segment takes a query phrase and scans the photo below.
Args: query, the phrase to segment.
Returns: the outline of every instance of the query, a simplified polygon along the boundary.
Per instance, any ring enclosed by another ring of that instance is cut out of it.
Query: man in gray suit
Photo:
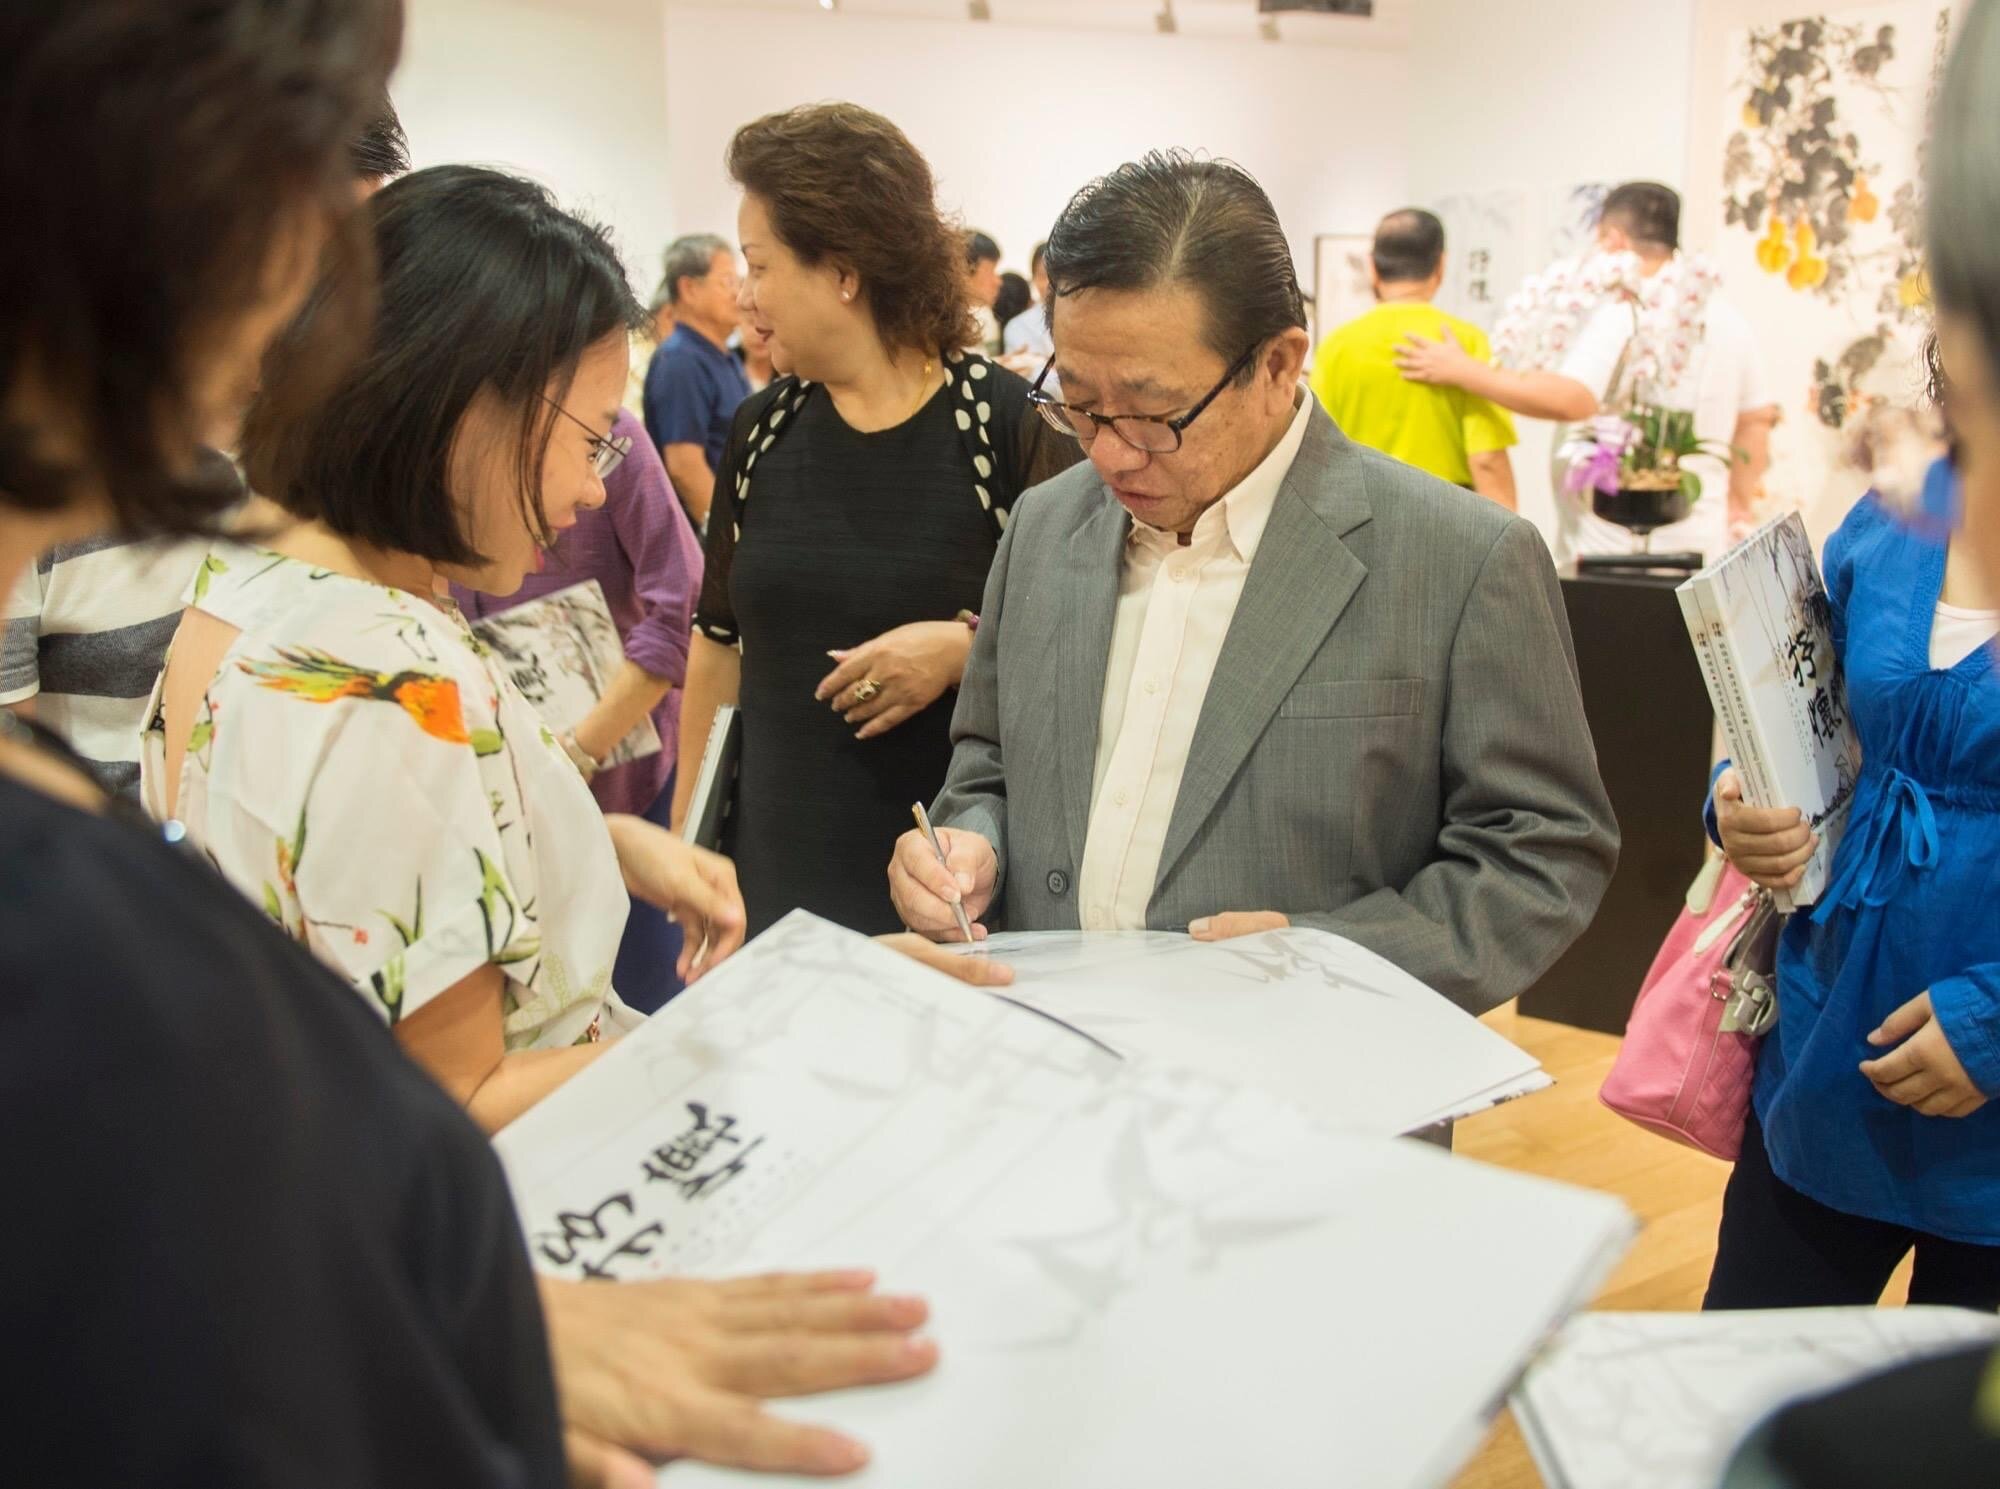
[[[900,842],[889,870],[893,899],[912,930],[955,940],[953,905],[1011,929],[1182,929],[1211,940],[1292,924],[1324,928],[1368,946],[1474,1012],[1521,993],[1588,925],[1615,864],[1618,838],[1581,705],[1569,633],[1551,560],[1536,530],[1495,505],[1347,441],[1299,381],[1308,341],[1290,246],[1262,189],[1237,167],[1153,153],[1084,188],[1063,212],[1046,251],[1059,400],[1036,387],[1041,415],[1086,446],[1090,459],[1021,499],[997,555],[954,721],[955,758],[934,811],[946,864],[914,833]]]

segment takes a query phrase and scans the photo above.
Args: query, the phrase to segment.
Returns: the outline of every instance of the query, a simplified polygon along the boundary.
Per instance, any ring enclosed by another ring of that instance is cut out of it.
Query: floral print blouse
[[[613,845],[589,789],[552,734],[447,601],[437,602],[259,550],[219,544],[196,575],[186,601],[240,631],[207,689],[185,755],[173,813],[218,869],[282,928],[350,980],[393,1024],[489,962],[505,970],[504,1027],[510,1051],[588,1042],[638,1021],[609,987],[629,904]],[[149,811],[163,817],[166,733],[157,686],[144,739],[141,785]]]

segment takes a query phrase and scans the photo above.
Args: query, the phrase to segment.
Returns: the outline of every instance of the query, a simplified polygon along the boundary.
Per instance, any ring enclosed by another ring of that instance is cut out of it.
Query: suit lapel
[[[1097,506],[1075,531],[1064,559],[1067,567],[1058,660],[1057,718],[1060,780],[1072,875],[1081,871],[1091,805],[1105,675],[1113,634],[1128,521],[1126,513],[1099,488]]]
[[[1160,861],[1157,889],[1184,855],[1308,663],[1317,654],[1366,577],[1367,568],[1341,538],[1370,519],[1361,458],[1322,411],[1314,410],[1305,440],[1280,491],[1247,578],[1200,713]]]

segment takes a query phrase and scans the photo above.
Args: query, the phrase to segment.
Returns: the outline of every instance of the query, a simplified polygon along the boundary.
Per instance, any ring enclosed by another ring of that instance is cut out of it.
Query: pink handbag
[[[1716,859],[1697,881],[1685,910],[1664,942],[1635,1003],[1621,1049],[1600,1091],[1600,1100],[1615,1113],[1665,1137],[1730,1162],[1738,1156],[1747,1119],[1757,1043],[1776,1021],[1774,972],[1776,941],[1783,922],[1769,895],[1733,867]]]

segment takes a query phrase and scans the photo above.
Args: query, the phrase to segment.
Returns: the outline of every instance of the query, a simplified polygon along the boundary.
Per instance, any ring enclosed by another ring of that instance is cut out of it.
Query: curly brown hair
[[[978,339],[965,288],[963,230],[939,210],[930,165],[898,127],[884,117],[848,102],[801,106],[758,119],[738,130],[726,155],[731,178],[765,205],[779,239],[809,267],[831,260],[851,268],[860,278],[862,299],[885,346],[943,353],[962,349]]]

